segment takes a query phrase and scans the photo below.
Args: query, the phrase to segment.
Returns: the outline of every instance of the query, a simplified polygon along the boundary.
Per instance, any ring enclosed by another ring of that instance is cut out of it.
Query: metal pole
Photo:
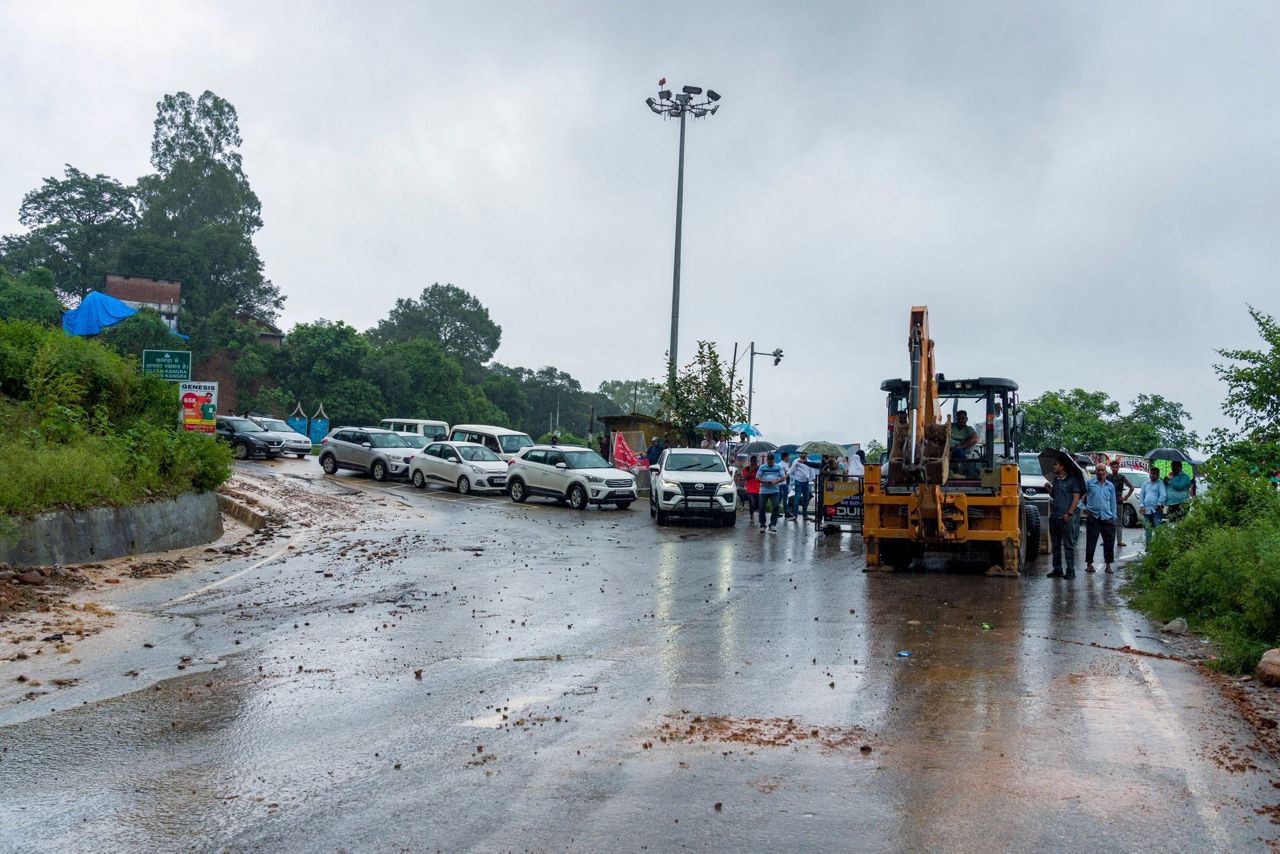
[[[748,413],[747,422],[748,426],[752,426],[753,383],[754,371],[754,359],[755,355],[754,346],[754,341],[750,342],[749,361],[749,382],[748,405]]]
[[[676,377],[679,313],[679,300],[682,229],[683,176],[684,172],[685,134],[687,109],[680,112],[680,132],[677,193],[676,225],[674,255],[672,306],[671,313],[669,385],[674,389]]]
[[[729,378],[729,387],[730,399],[732,402],[734,376],[735,374],[737,359],[738,343],[735,341],[734,347],[733,360],[730,371]]]

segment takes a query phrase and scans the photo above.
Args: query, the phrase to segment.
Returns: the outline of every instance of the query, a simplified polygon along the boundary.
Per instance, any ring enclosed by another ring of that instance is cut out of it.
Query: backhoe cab
[[[1040,538],[1038,510],[1022,497],[1017,460],[1017,442],[1020,420],[1017,410],[1017,385],[1013,380],[991,377],[950,381],[934,370],[934,342],[929,338],[927,307],[912,308],[908,345],[912,369],[910,380],[888,379],[880,385],[887,395],[889,459],[885,466],[866,468],[863,528],[867,570],[903,569],[928,550],[980,558],[986,562],[988,574],[1015,576],[1038,555]]]

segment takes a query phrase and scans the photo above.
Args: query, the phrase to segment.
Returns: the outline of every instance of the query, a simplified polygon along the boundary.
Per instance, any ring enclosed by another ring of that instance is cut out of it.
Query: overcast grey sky
[[[265,225],[257,240],[269,274],[288,297],[283,326],[325,317],[368,329],[395,301],[439,280],[474,292],[503,328],[501,362],[566,369],[590,389],[605,379],[661,376],[668,337],[678,127],[643,106],[660,78],[718,89],[723,109],[688,129],[680,354],[690,355],[697,339],[786,350],[781,367],[758,360],[755,417],[772,439],[863,441],[883,436],[882,378],[905,374],[908,307],[927,303],[942,372],[1013,376],[1027,397],[1065,386],[1104,390],[1124,402],[1145,391],[1182,400],[1201,432],[1222,422],[1212,349],[1256,342],[1246,302],[1276,314],[1280,184],[1280,5],[1273,3],[452,3],[0,2],[0,99],[5,154],[0,160],[0,233],[16,231],[20,196],[67,164],[130,181],[147,172],[154,104],[165,92],[214,90],[239,109],[245,169],[262,202]]]

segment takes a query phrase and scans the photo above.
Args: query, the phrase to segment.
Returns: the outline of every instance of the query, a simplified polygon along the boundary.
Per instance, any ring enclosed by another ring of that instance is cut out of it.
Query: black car
[[[247,418],[230,416],[218,416],[216,420],[215,433],[218,438],[231,444],[234,457],[239,460],[250,459],[256,456],[271,458],[279,457],[283,451],[283,441],[281,437],[265,430],[260,426]]]

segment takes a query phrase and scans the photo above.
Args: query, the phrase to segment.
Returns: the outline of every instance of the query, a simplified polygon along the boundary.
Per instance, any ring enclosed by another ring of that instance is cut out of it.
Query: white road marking
[[[1211,788],[1204,778],[1199,765],[1185,747],[1192,742],[1190,735],[1179,721],[1176,711],[1165,689],[1149,663],[1139,656],[1132,656],[1134,662],[1170,729],[1169,737],[1170,747],[1179,754],[1179,765],[1185,769],[1187,787],[1195,802],[1195,806],[1202,822],[1214,840],[1216,850],[1231,850],[1230,840],[1221,823],[1218,810],[1209,803]],[[1117,626],[1125,643],[1134,649],[1138,649],[1137,638],[1123,622],[1114,608],[1108,608],[1110,618]]]
[[[253,564],[224,578],[218,580],[195,590],[182,595],[166,603],[162,607],[167,608],[219,587],[246,574],[256,570],[286,553],[291,547],[295,545],[298,538],[294,539],[277,551]]]

